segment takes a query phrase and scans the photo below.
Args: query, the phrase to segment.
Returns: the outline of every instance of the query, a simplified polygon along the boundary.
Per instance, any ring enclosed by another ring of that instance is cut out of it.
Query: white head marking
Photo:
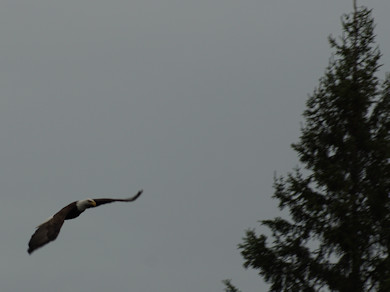
[[[77,201],[76,204],[77,209],[81,212],[85,211],[88,208],[94,207],[96,206],[96,202],[92,199],[88,199],[90,198],[83,200],[81,200]]]

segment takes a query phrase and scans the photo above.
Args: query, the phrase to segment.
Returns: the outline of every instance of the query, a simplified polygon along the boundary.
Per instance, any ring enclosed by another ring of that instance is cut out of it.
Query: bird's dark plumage
[[[130,202],[134,201],[141,195],[143,191],[141,189],[136,195],[130,198],[124,199],[101,198],[99,199],[89,199],[77,201],[71,203],[63,208],[46,221],[38,226],[37,229],[30,239],[29,244],[28,253],[31,254],[35,250],[56,239],[65,220],[73,219],[77,217],[88,208],[95,207],[105,204],[115,202]]]

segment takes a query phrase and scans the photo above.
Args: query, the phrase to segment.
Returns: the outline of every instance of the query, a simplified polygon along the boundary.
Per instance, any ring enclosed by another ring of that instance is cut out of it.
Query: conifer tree
[[[308,99],[299,141],[292,145],[300,160],[300,167],[286,176],[274,178],[274,196],[279,202],[279,207],[290,212],[288,218],[279,217],[261,222],[271,231],[270,235],[257,234],[255,230],[249,230],[239,246],[246,267],[255,269],[270,285],[270,291],[292,291],[332,291],[349,292],[372,291],[390,291],[390,76],[381,81],[377,77],[381,54],[375,42],[374,23],[371,11],[364,7],[357,8],[354,2],[354,12],[342,17],[343,35],[337,39],[329,36],[329,43],[334,52],[324,76],[320,79],[318,87]]]

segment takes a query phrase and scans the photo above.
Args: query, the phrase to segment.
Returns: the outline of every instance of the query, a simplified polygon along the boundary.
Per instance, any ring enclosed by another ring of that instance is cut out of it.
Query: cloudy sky
[[[340,35],[340,15],[352,11],[352,0],[302,0],[290,1],[268,0],[183,0],[117,0],[19,1],[3,0],[0,4],[0,175],[1,194],[0,215],[0,290],[5,291],[97,291],[176,292],[223,291],[222,279],[230,278],[243,292],[264,291],[267,286],[254,270],[245,270],[237,246],[249,227],[262,231],[257,221],[278,216],[277,202],[271,199],[274,172],[285,174],[297,165],[297,157],[289,146],[298,139],[306,97],[313,91],[324,71],[331,53],[327,40],[329,34]],[[29,256],[26,251],[28,241],[36,226],[68,203],[88,197],[127,196],[135,194],[142,187],[145,193],[135,203],[108,205],[85,213],[76,220],[66,222],[57,240]],[[385,61],[390,54],[389,16],[390,4],[388,0],[360,1],[374,10],[379,44]],[[390,62],[382,70],[390,72]]]

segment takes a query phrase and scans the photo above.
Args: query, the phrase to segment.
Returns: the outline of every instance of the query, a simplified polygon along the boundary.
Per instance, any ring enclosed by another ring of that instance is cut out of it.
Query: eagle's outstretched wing
[[[140,190],[135,196],[128,198],[124,199],[120,199],[106,198],[93,199],[96,203],[96,207],[105,204],[115,202],[131,202],[136,200],[143,192],[143,190]]]
[[[52,241],[56,239],[60,231],[66,217],[69,212],[74,208],[75,201],[62,209],[45,222],[39,225],[37,229],[30,239],[28,246],[28,253],[31,254],[35,250]]]

